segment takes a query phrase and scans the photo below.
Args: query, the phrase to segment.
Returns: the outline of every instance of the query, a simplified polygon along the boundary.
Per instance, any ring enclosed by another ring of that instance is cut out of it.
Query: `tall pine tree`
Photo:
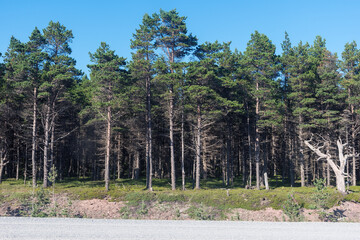
[[[155,47],[161,48],[166,57],[168,72],[162,79],[164,80],[168,90],[168,106],[169,130],[170,150],[171,182],[172,190],[175,190],[176,186],[176,172],[175,163],[174,140],[174,130],[175,98],[177,87],[180,83],[176,80],[179,79],[175,71],[174,64],[190,53],[197,44],[197,39],[192,34],[188,34],[186,24],[186,17],[180,16],[176,9],[169,11],[160,10],[160,14],[154,14],[153,17],[155,21],[154,25],[156,32]]]
[[[272,100],[272,93],[275,86],[275,79],[278,74],[278,58],[275,54],[275,45],[271,42],[267,36],[256,31],[251,36],[251,40],[248,42],[246,50],[244,53],[244,64],[248,78],[252,80],[252,94],[255,101],[255,152],[256,174],[256,188],[260,190],[260,135],[263,128],[263,124],[271,106],[268,102]],[[265,183],[267,187],[267,173],[263,171]],[[266,170],[264,167],[262,171]]]
[[[132,55],[133,59],[130,64],[130,68],[131,74],[133,78],[141,80],[145,82],[146,94],[146,99],[145,103],[146,107],[146,176],[146,187],[152,192],[152,183],[153,161],[152,147],[153,143],[152,138],[152,125],[151,102],[151,81],[153,77],[154,71],[152,66],[155,59],[154,46],[155,31],[154,24],[155,26],[154,19],[149,16],[150,15],[145,14],[143,18],[142,25],[137,29],[135,34],[133,34],[133,38],[131,41],[131,48],[137,51]]]
[[[94,64],[88,66],[91,71],[91,81],[93,81],[92,104],[93,109],[105,122],[106,127],[105,128],[105,173],[104,171],[105,189],[109,191],[111,142],[112,134],[113,115],[118,112],[121,105],[122,95],[120,94],[124,92],[124,79],[125,81],[124,73],[125,59],[115,54],[115,51],[111,50],[109,46],[103,41],[95,53],[90,53],[90,59]]]

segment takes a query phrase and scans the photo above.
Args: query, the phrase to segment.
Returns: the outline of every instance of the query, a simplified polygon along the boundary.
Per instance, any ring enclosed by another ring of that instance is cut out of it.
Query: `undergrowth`
[[[228,188],[224,186],[221,180],[214,179],[204,180],[201,182],[202,190],[191,190],[192,184],[189,180],[186,186],[186,191],[177,190],[173,191],[167,179],[154,179],[153,186],[154,191],[150,192],[145,189],[145,179],[136,180],[126,179],[122,179],[110,182],[110,191],[105,192],[103,181],[92,181],[89,179],[79,179],[69,178],[61,181],[57,181],[53,189],[45,189],[37,188],[34,194],[32,191],[32,186],[28,182],[25,186],[22,180],[17,181],[10,179],[5,180],[0,186],[0,204],[16,201],[25,208],[31,206],[31,216],[39,215],[46,206],[50,204],[41,195],[43,190],[48,199],[56,194],[65,194],[72,200],[106,199],[110,201],[125,201],[128,206],[140,206],[139,215],[146,215],[147,208],[145,203],[155,202],[162,203],[182,202],[198,207],[198,209],[189,210],[188,214],[195,218],[202,218],[211,219],[212,214],[208,214],[206,209],[217,209],[220,213],[230,209],[241,208],[249,210],[261,210],[269,207],[284,210],[284,203],[289,200],[289,194],[291,191],[300,207],[306,208],[317,208],[328,209],[338,204],[342,201],[349,201],[360,202],[360,187],[349,187],[350,194],[344,196],[338,193],[335,188],[331,187],[321,190],[316,196],[316,187],[276,187],[273,184],[270,190],[258,190],[244,189],[239,182],[235,181],[233,186]],[[53,213],[49,212],[50,215],[68,215],[66,209],[56,209],[56,202],[53,206]],[[129,218],[129,207],[123,209],[122,218]],[[180,189],[180,183],[177,188]],[[37,185],[41,185],[40,181]]]
[[[283,207],[284,214],[288,217],[291,222],[295,222],[302,221],[303,219],[301,212],[302,205],[295,199],[295,195],[293,191],[288,194],[288,199],[284,202]]]

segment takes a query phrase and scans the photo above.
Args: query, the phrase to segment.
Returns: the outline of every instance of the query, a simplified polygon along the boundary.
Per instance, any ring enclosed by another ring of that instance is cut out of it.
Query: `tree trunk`
[[[133,161],[133,154],[131,153],[129,153],[128,158],[128,167],[129,165],[128,170],[128,178],[133,178],[133,170],[132,172],[133,165],[132,167],[133,163],[132,165]]]
[[[241,142],[239,142],[239,164],[240,166],[240,161],[242,161],[242,165],[241,172],[239,169],[239,174],[242,174],[242,180],[244,188],[246,186],[247,172],[246,159],[244,150],[244,148],[242,152],[241,149],[241,145],[240,147]]]
[[[259,116],[259,99],[257,96],[256,101],[256,110],[255,129],[255,154],[256,172],[256,187],[259,191],[260,187],[260,136],[258,124]],[[259,89],[259,85],[257,81],[256,86],[257,91]]]
[[[352,147],[353,145],[352,152],[352,156],[353,154],[352,161],[352,186],[356,186],[356,180],[357,182],[356,173],[356,161],[355,154],[356,156],[355,149],[355,129],[353,129],[352,134]]]
[[[340,166],[337,166],[331,158],[329,156],[327,159],[328,164],[330,165],[335,174],[336,178],[336,186],[338,191],[344,194],[346,193],[346,189],[344,172],[345,162],[344,160],[345,158],[342,152],[342,149],[340,152],[340,146],[339,148],[338,146],[339,150]]]
[[[196,180],[195,189],[200,189],[200,174],[201,148],[201,109],[199,104],[198,103],[197,110],[197,120],[196,143]]]
[[[147,123],[148,131],[148,170],[148,184],[147,186],[149,191],[153,191],[152,185],[153,167],[153,148],[152,129],[152,124],[151,105],[151,83],[150,78],[147,78],[147,105],[148,125]]]
[[[32,156],[31,154],[32,160],[31,158],[32,164],[32,185],[34,189],[36,186],[36,173],[37,175],[36,167],[36,161],[35,157],[36,151],[36,138],[37,120],[37,88],[34,88],[33,99],[33,115],[32,134]]]
[[[264,179],[265,189],[268,190],[269,190],[268,176],[267,172],[264,172]]]
[[[267,140],[267,136],[266,139],[263,150],[264,156],[264,165],[263,170],[264,168],[263,172],[264,182],[266,190],[269,190],[268,179],[268,147],[266,146],[268,141]]]
[[[135,150],[135,158],[133,172],[133,179],[137,179],[135,180],[139,179],[140,171],[140,160],[139,151],[137,150]]]
[[[228,131],[227,138],[227,159],[226,163],[227,173],[227,186],[230,186],[232,183],[232,168],[233,162],[232,158],[231,139],[231,129],[230,120],[228,120],[227,127]]]
[[[4,146],[2,146],[0,154],[0,184],[2,183],[3,175],[4,168],[5,166],[8,162],[6,162],[6,160],[7,156],[6,151]]]
[[[273,128],[271,139],[271,160],[273,164],[274,170],[273,168],[273,172],[274,178],[277,174],[277,164],[276,153],[276,149],[275,132]]]
[[[152,178],[153,166],[152,145],[152,126],[151,105],[151,85],[150,78],[149,76],[146,80],[147,98],[146,96],[147,104],[147,148],[147,167],[146,172],[147,178],[146,176],[147,184],[147,189],[152,192]]]
[[[289,160],[288,155],[289,157],[290,144],[287,127],[287,119],[285,119],[284,128],[284,139],[282,144],[283,148],[283,156],[282,173],[282,184],[286,183],[285,182],[285,179],[287,175],[286,172],[286,168],[289,168]]]
[[[356,167],[355,148],[355,140],[356,136],[355,131],[355,122],[357,121],[355,117],[355,109],[353,104],[350,104],[351,120],[352,120],[351,125],[351,134],[352,148],[353,146],[352,151],[353,156],[352,159],[352,185],[355,186],[356,186]],[[351,91],[349,87],[348,93],[348,97],[350,100],[351,96]]]
[[[251,138],[250,123],[249,110],[247,105],[247,135],[248,145],[249,163],[249,183],[248,183],[251,188],[252,185],[252,155]]]
[[[208,168],[208,162],[207,162],[208,160],[206,156],[207,156],[207,151],[206,140],[204,139],[206,136],[202,138],[203,144],[202,143],[203,148],[202,149],[202,167],[203,179],[207,180]]]
[[[19,176],[20,160],[20,146],[19,139],[17,139],[17,150],[16,165],[16,180],[19,180]]]
[[[331,182],[330,179],[331,181],[330,168],[329,163],[327,163],[326,166],[327,170],[326,168],[327,174],[327,186],[330,186]]]
[[[290,183],[291,187],[294,187],[295,183],[295,179],[294,166],[295,148],[295,141],[294,137],[292,137],[290,143],[291,141],[291,152],[289,160],[289,167],[290,179]]]
[[[181,163],[182,181],[182,189],[184,192],[185,188],[185,151],[184,134],[184,108],[182,108],[181,123]]]
[[[338,191],[344,194],[345,192],[346,194],[346,189],[345,180],[344,176],[341,174],[335,174],[336,178],[336,186]]]
[[[54,164],[54,152],[55,134],[55,116],[56,118],[55,111],[55,101],[53,101],[52,106],[50,111],[52,114],[52,115],[49,128],[49,132],[51,135],[47,137],[50,139],[49,145],[50,149],[49,154],[50,152],[49,160],[47,164],[48,168],[50,165],[50,169]],[[51,134],[50,132],[51,130]]]
[[[227,175],[226,168],[226,154],[224,148],[225,148],[223,145],[221,152],[221,164],[222,176],[222,180],[224,187],[226,184],[226,179]]]
[[[3,173],[5,165],[4,159],[1,155],[0,162],[0,185],[2,183]]]
[[[49,141],[50,123],[50,107],[48,104],[46,107],[46,113],[44,131],[44,145],[43,168],[43,187],[46,188],[48,187],[48,159],[49,145]]]
[[[310,153],[308,157],[307,170],[306,168],[307,174],[307,184],[308,186],[311,185],[311,184],[313,180],[312,170],[314,166],[313,167],[313,162],[311,158],[311,157]]]
[[[53,119],[51,128],[50,146],[50,162],[49,166],[51,167],[55,164],[54,159],[54,151],[55,135],[55,119]]]
[[[55,101],[53,101],[52,106],[51,113],[52,111],[51,123],[51,127],[50,125],[51,130],[50,145],[50,162],[49,166],[52,167],[54,164],[54,153],[55,135],[55,122],[56,118],[55,109]]]
[[[301,140],[300,143],[299,155],[300,163],[300,169],[301,183],[301,187],[304,187],[305,185],[305,179],[304,162],[304,150],[303,141]],[[301,125],[299,128],[299,133],[300,139],[303,139],[304,139],[303,129]],[[303,122],[302,116],[300,114],[299,119],[299,124],[300,126]]]
[[[24,185],[26,185],[27,178],[28,158],[28,146],[26,143],[25,148],[25,157],[24,172],[23,174],[24,178]]]
[[[174,130],[173,129],[174,107],[173,90],[171,86],[170,91],[169,111],[169,124],[170,148],[170,153],[171,173],[171,184],[172,190],[175,190],[176,188],[176,178],[175,165],[174,146],[174,138],[173,134]]]
[[[117,179],[120,179],[121,177],[121,173],[122,169],[121,162],[122,155],[121,148],[121,134],[118,135],[117,152]]]
[[[106,137],[105,142],[106,140],[105,152],[106,150],[105,157],[105,188],[107,192],[109,189],[109,175],[110,165],[109,167],[110,159],[110,154],[111,144],[110,146],[111,138],[111,123],[112,113],[111,108],[109,105],[107,108],[107,117],[106,121],[107,121],[106,133]]]
[[[283,157],[282,176],[282,181],[283,185],[285,182],[286,172],[286,168],[289,167],[290,167],[289,160],[289,155],[291,143],[290,142],[289,122],[289,117],[288,110],[289,112],[288,105],[288,99],[285,99],[285,107],[284,126],[284,139],[282,144],[283,148]],[[285,79],[287,80],[286,76]]]

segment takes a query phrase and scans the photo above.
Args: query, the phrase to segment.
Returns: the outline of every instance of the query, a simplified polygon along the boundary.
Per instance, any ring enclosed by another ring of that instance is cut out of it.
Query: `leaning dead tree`
[[[338,191],[342,193],[346,193],[345,178],[347,175],[345,172],[346,161],[351,158],[356,156],[353,154],[345,154],[350,148],[347,143],[343,143],[341,139],[336,140],[337,150],[338,156],[331,154],[329,150],[330,142],[325,140],[324,140],[319,144],[318,142],[317,144],[311,143],[312,139],[304,141],[305,145],[307,146],[319,157],[318,160],[322,159],[326,159],[327,162],[330,166],[335,174],[336,180],[336,186]],[[325,153],[321,150],[325,148],[327,153]]]

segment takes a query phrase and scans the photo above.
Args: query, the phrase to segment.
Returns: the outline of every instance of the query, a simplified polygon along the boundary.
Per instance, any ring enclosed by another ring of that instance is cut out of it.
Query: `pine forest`
[[[131,59],[126,59],[108,44],[101,41],[97,50],[89,53],[89,77],[76,67],[76,60],[72,56],[71,44],[74,37],[72,30],[58,22],[51,21],[45,29],[34,28],[25,43],[14,37],[10,39],[7,51],[1,54],[3,61],[0,65],[0,182],[11,178],[24,180],[27,184],[49,187],[55,168],[59,179],[74,178],[104,181],[105,190],[109,190],[111,181],[118,179],[146,179],[146,189],[153,190],[153,179],[168,179],[171,189],[185,189],[185,184],[191,182],[194,189],[201,189],[201,180],[214,178],[222,180],[224,186],[231,186],[236,182],[249,189],[269,189],[269,181],[276,179],[279,186],[311,186],[316,179],[326,179],[326,185],[331,185],[345,193],[347,185],[357,186],[360,179],[358,155],[360,148],[360,52],[355,41],[346,43],[340,56],[327,49],[325,38],[317,35],[312,43],[302,42],[294,43],[285,31],[283,42],[278,50],[267,36],[257,31],[252,32],[244,52],[232,49],[231,42],[208,42],[193,35],[187,28],[187,18],[174,10],[160,12],[145,15],[129,42],[132,53]]]

